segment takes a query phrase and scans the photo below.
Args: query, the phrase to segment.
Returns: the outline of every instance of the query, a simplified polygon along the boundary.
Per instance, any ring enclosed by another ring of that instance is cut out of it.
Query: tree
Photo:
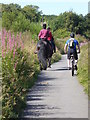
[[[89,13],[85,16],[84,20],[85,18],[84,25],[84,35],[88,38],[90,39],[90,13]]]
[[[11,27],[11,29],[15,31],[16,32],[24,32],[25,30],[29,30],[30,25],[30,21],[26,19],[24,15],[21,13],[19,13],[16,19],[13,23]]]
[[[16,15],[12,12],[7,12],[9,13],[5,12],[4,11],[2,18],[2,26],[6,28],[8,31],[12,25],[12,24],[15,20],[16,19]]]
[[[5,12],[16,12],[21,11],[21,6],[20,5],[11,3],[12,4],[2,4],[2,13]]]
[[[38,22],[40,20],[41,16],[41,11],[38,11],[39,7],[38,6],[28,5],[23,8],[23,12],[27,19],[28,19],[32,22]]]

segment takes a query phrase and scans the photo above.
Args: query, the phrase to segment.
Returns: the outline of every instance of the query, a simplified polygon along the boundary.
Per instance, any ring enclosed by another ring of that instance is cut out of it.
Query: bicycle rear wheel
[[[72,61],[72,76],[74,76],[74,61]]]

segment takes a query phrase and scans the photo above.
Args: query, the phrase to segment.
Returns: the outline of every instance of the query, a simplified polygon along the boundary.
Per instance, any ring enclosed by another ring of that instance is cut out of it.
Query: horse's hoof
[[[49,64],[48,67],[51,68],[51,64]]]
[[[45,71],[47,68],[44,68]]]
[[[48,67],[51,68],[51,66]]]
[[[47,66],[50,68],[51,68],[51,66]]]
[[[41,66],[40,68],[41,72],[43,69]]]

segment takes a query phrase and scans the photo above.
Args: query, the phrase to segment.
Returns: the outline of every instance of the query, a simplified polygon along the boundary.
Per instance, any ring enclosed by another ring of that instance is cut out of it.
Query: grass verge
[[[86,94],[87,92],[88,94],[88,45],[88,44],[81,47],[81,51],[80,58],[78,64],[78,71],[77,72],[80,83],[84,86]]]

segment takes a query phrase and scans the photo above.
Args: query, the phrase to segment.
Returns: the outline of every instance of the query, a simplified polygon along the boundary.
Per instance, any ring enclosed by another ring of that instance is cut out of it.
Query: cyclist
[[[68,40],[67,40],[65,45],[64,48],[65,54],[67,52],[68,66],[69,71],[71,69],[70,64],[70,60],[71,54],[73,54],[75,59],[75,68],[77,71],[77,62],[78,58],[76,46],[78,47],[78,51],[80,54],[80,47],[78,41],[74,38],[75,36],[76,35],[72,32],[70,35],[71,38]],[[67,50],[67,46],[68,48],[68,53]]]

